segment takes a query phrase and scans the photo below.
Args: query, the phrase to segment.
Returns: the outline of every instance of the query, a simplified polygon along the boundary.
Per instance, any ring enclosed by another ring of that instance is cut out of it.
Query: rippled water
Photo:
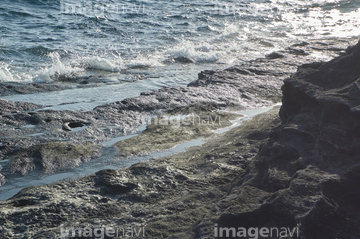
[[[92,75],[100,76],[115,82],[127,81],[131,82],[146,78],[159,79],[158,86],[184,84],[195,79],[198,72],[205,69],[223,68],[246,60],[255,58],[284,47],[311,38],[346,37],[360,35],[360,22],[359,13],[360,1],[310,0],[306,1],[286,0],[246,0],[242,1],[220,0],[165,0],[82,0],[75,1],[65,0],[0,0],[0,81],[41,82],[56,81],[64,77],[73,78]],[[156,80],[148,83],[150,88],[157,84]]]

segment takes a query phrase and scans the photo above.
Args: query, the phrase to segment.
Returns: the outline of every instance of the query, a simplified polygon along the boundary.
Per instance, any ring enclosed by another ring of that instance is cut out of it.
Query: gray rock
[[[0,175],[0,186],[4,185],[6,182],[5,176],[1,174]]]
[[[4,175],[0,174],[0,185],[1,187],[4,183],[5,185],[6,180]],[[2,170],[2,166],[0,166],[0,172]]]
[[[80,164],[88,161],[99,154],[98,150],[99,146],[89,144],[77,145],[68,143],[56,142],[50,142],[52,143],[39,144],[26,149],[24,149],[14,155],[9,163],[4,170],[10,175],[16,174],[25,175],[37,169],[41,170],[43,174],[47,175],[55,172],[62,171],[76,167]]]
[[[31,104],[33,103],[19,102],[12,102],[0,99],[0,116],[8,114],[15,113],[23,111],[28,111],[37,109],[41,107],[41,105]]]

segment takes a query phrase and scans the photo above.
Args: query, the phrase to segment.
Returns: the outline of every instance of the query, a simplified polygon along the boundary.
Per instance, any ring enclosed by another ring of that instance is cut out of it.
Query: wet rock
[[[204,71],[200,73],[198,79],[192,82],[186,87],[168,87],[158,90],[150,91],[133,98],[100,106],[91,111],[86,112],[76,111],[57,111],[51,110],[31,112],[27,109],[37,109],[37,106],[29,108],[18,105],[11,107],[3,107],[7,113],[0,118],[0,140],[5,142],[4,147],[0,147],[0,157],[10,157],[16,151],[38,144],[61,139],[71,142],[93,141],[95,143],[100,143],[127,134],[132,134],[138,131],[137,127],[148,123],[153,116],[158,116],[168,111],[181,108],[183,112],[190,111],[196,108],[214,111],[226,109],[235,111],[253,108],[267,107],[281,100],[281,90],[282,80],[290,76],[301,64],[313,62],[314,56],[318,57],[320,50],[322,55],[329,57],[338,55],[339,51],[332,51],[336,48],[342,49],[352,41],[352,39],[329,39],[322,42],[310,41],[308,45],[302,44],[293,47],[310,53],[310,55],[293,55],[291,51],[287,49],[277,52],[285,57],[276,59],[261,58],[221,71]],[[57,83],[41,84],[32,84],[24,86],[9,83],[4,85],[4,92],[20,87],[33,87],[35,92],[42,87],[51,90],[51,85],[56,91]],[[68,125],[74,122],[79,122],[88,126],[82,130],[78,131]],[[87,79],[79,77],[79,81],[88,80],[94,82],[95,75]]]
[[[95,182],[95,187],[100,187],[101,189],[101,193],[107,195],[113,195],[124,194],[129,192],[135,188],[137,187],[137,185],[128,181],[128,179],[126,179],[120,176],[116,170],[112,170],[108,169],[110,170],[104,170],[100,171],[95,174],[96,177]]]
[[[64,125],[63,123],[62,129],[66,131],[72,131],[72,129],[69,125],[69,123],[65,123]]]
[[[0,185],[1,187],[4,183],[5,185],[6,180],[4,175],[0,174]],[[0,172],[2,170],[2,166],[0,166]]]
[[[27,94],[39,92],[43,92],[58,91],[71,88],[71,87],[65,85],[61,85],[54,83],[25,83],[5,82],[0,82],[0,96],[9,95],[16,94],[14,93]]]
[[[277,59],[282,58],[285,56],[281,54],[276,52],[272,52],[274,53],[271,53],[265,56],[268,58],[273,59]]]
[[[1,174],[0,175],[0,186],[4,185],[6,182],[5,176]]]
[[[28,111],[37,109],[41,107],[43,107],[42,106],[30,103],[22,102],[13,102],[7,101],[0,99],[0,115],[2,115],[14,113],[24,111]]]
[[[185,107],[185,109],[180,108],[170,111],[174,114],[176,112],[187,110],[187,114],[194,114],[192,115],[168,115],[164,114],[157,118],[153,118],[144,131],[139,135],[116,143],[115,146],[122,154],[128,156],[141,155],[152,152],[169,149],[177,145],[190,140],[200,138],[206,138],[214,134],[214,130],[231,126],[235,120],[241,117],[242,115],[228,112],[192,111],[195,108]]]
[[[98,154],[98,148],[100,147],[91,144],[83,145],[77,145],[66,143],[56,142],[52,142],[33,146],[27,149],[22,150],[13,156],[10,162],[5,169],[7,171],[11,174],[18,174],[25,175],[37,169],[42,171],[43,174],[48,174],[73,168],[84,162],[88,161],[92,158]]]
[[[231,160],[256,151],[265,140],[258,140],[248,139],[248,135],[255,129],[260,130],[265,134],[269,135],[272,127],[279,124],[277,116],[278,108],[266,115],[258,116],[251,121],[246,122],[236,130],[211,138],[201,147],[197,147],[171,157],[136,164],[124,170],[102,170],[93,175],[73,181],[63,182],[24,189],[8,201],[0,202],[0,219],[4,223],[4,227],[0,228],[2,237],[14,238],[24,234],[28,225],[39,223],[32,231],[32,237],[38,237],[58,235],[61,227],[70,227],[79,220],[86,223],[75,224],[82,228],[88,225],[102,225],[116,228],[120,225],[127,225],[137,223],[145,225],[145,234],[147,238],[169,237],[175,234],[182,238],[186,238],[190,235],[195,237],[200,230],[210,236],[213,232],[213,226],[216,219],[227,207],[238,204],[236,197],[237,192],[230,195],[233,182],[241,179],[246,173],[249,162],[245,161],[235,164],[226,164]],[[1,213],[3,210],[10,211],[6,215]],[[23,229],[13,225],[24,225]],[[23,216],[19,220],[19,212]],[[33,214],[40,215],[35,218]]]
[[[177,62],[184,63],[194,63],[195,61],[193,59],[185,57],[178,57],[173,59]]]
[[[76,128],[80,128],[90,124],[91,123],[85,122],[74,121],[72,122],[67,122],[63,124],[62,129],[67,131],[71,131]]]

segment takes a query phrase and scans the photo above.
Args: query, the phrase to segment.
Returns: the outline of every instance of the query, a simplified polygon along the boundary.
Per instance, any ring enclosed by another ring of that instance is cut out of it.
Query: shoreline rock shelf
[[[138,127],[145,124],[154,116],[160,116],[165,113],[172,114],[208,114],[214,114],[218,110],[224,110],[235,111],[255,108],[268,107],[281,100],[281,87],[283,80],[290,76],[300,64],[313,62],[319,55],[330,58],[344,52],[344,47],[353,43],[355,39],[329,39],[322,42],[314,39],[308,43],[297,44],[278,52],[282,57],[269,56],[248,62],[220,71],[204,71],[200,73],[198,79],[192,82],[186,87],[166,87],[158,90],[143,92],[140,96],[96,107],[91,111],[86,112],[66,110],[62,111],[50,110],[41,110],[44,106],[30,103],[5,101],[0,99],[1,108],[0,113],[0,158],[11,159],[22,151],[28,151],[31,147],[47,143],[56,143],[63,142],[77,145],[90,142],[96,145],[126,135],[137,133]],[[2,94],[12,94],[22,87],[26,88],[25,93],[61,90],[60,83],[47,83],[45,87],[35,84],[1,83]],[[5,166],[1,173],[6,177],[14,177],[10,170]],[[174,142],[167,146],[175,145],[185,138],[180,136],[179,142]],[[167,148],[163,145],[158,145],[158,149]],[[66,167],[65,163],[63,168],[71,168],[71,164]],[[130,150],[126,150],[125,154],[131,153]],[[143,152],[149,149],[143,147]],[[298,54],[300,51],[307,54]],[[131,144],[127,149],[132,148]],[[189,138],[197,138],[193,136]]]
[[[267,60],[259,60],[250,66],[233,67],[220,72],[206,71],[199,74],[199,79],[185,88],[169,88],[145,93],[139,97],[99,107],[90,113],[66,112],[88,126],[87,131],[93,126],[107,123],[121,114],[133,115],[158,112],[189,114],[194,109],[212,112],[219,109],[237,109],[243,107],[246,99],[258,106],[270,102],[278,101],[281,81],[286,78],[282,87],[282,106],[257,116],[222,134],[209,136],[203,146],[193,147],[185,152],[136,164],[126,169],[100,171],[92,175],[74,180],[24,189],[8,200],[0,202],[0,238],[59,238],[61,227],[111,227],[116,228],[126,225],[145,225],[146,238],[214,238],[214,225],[221,227],[280,227],[299,228],[299,239],[328,238],[360,238],[360,188],[360,151],[360,92],[358,82],[360,75],[360,43],[326,63],[310,63],[307,54],[296,55],[300,50],[288,49],[296,61],[303,60],[303,65],[289,78],[290,72],[296,65],[287,68],[289,72],[281,74],[281,67],[289,56],[286,51],[270,55]],[[60,127],[70,119],[56,118],[57,112],[41,112],[25,117],[26,113],[6,114],[7,123],[26,125],[29,117],[41,126],[51,122],[53,127]],[[230,90],[229,100],[220,97],[226,89]],[[5,147],[2,153],[7,154],[13,151]],[[103,115],[103,119],[91,118],[95,115]],[[199,101],[194,100],[200,94],[204,96]],[[303,44],[299,46],[310,48],[311,44]],[[84,134],[70,139],[88,137]],[[243,85],[254,78],[253,84]],[[220,94],[211,96],[211,90]],[[133,126],[140,122],[130,121]],[[271,87],[274,82],[280,87]],[[63,132],[63,137],[71,132]],[[235,99],[240,96],[241,103]]]

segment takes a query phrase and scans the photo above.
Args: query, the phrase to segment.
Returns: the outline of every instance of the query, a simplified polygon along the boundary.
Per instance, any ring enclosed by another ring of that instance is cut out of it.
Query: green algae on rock
[[[213,130],[228,127],[232,125],[234,120],[235,120],[243,116],[241,115],[224,111],[214,112],[210,112],[202,111],[197,114],[189,115],[172,116],[165,114],[158,118],[153,118],[145,130],[139,135],[116,143],[115,145],[123,155],[129,156],[132,155],[139,155],[151,152],[169,149],[186,141],[199,138],[206,138],[214,134]]]
[[[199,233],[203,234],[205,238],[213,238],[213,223],[230,206],[236,207],[239,203],[236,198],[240,192],[232,189],[247,173],[251,160],[256,154],[261,144],[265,143],[272,129],[279,124],[278,107],[268,112],[257,116],[223,134],[212,134],[203,146],[193,147],[187,151],[169,157],[152,160],[136,164],[126,169],[114,170],[110,169],[100,171],[95,174],[80,179],[35,187],[25,188],[9,200],[0,202],[0,221],[4,221],[4,227],[0,229],[0,238],[16,238],[20,236],[30,236],[34,238],[56,238],[59,234],[62,227],[66,228],[75,225],[80,228],[97,225],[116,228],[125,225],[145,225],[145,238],[196,238]],[[251,209],[257,203],[251,202],[257,194],[259,199],[264,200],[269,194],[249,186],[243,195],[244,205],[248,205],[247,210]],[[43,222],[40,227],[28,225],[19,229],[16,224],[21,224],[18,214],[23,214],[22,220],[31,220],[34,225],[38,222]],[[34,218],[33,213],[40,216]],[[32,229],[27,230],[28,226]]]

